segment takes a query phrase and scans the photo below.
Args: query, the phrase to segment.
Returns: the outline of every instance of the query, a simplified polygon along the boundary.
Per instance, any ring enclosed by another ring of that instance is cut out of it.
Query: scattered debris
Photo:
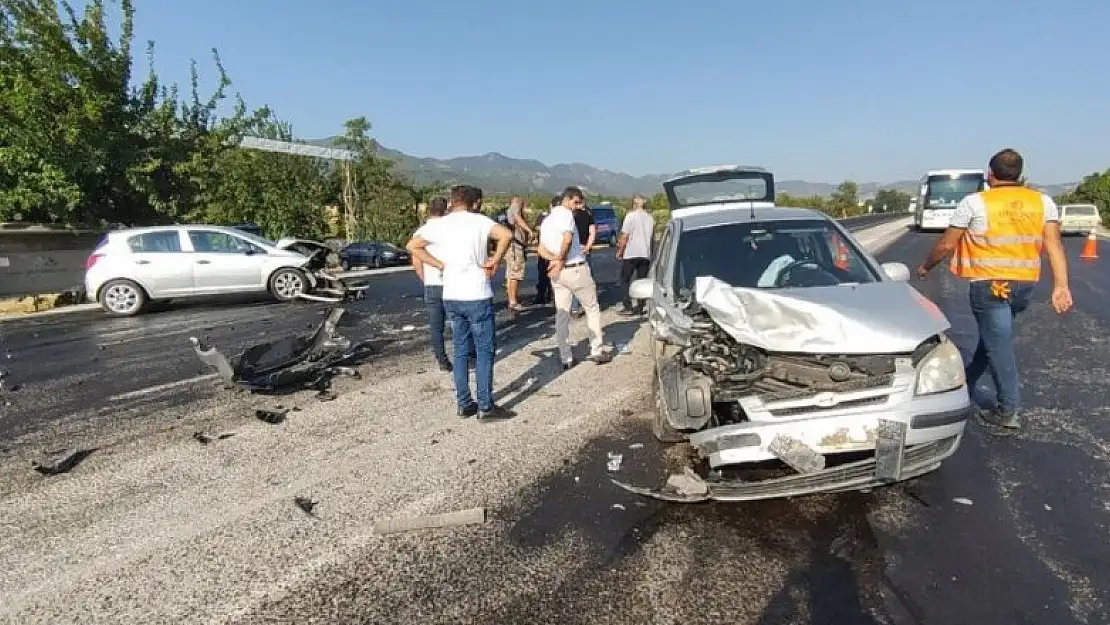
[[[405,325],[402,327],[402,331],[405,332],[410,332],[415,331],[416,327],[414,325],[408,324],[410,325]]]
[[[621,343],[616,346],[616,351],[622,355],[626,355],[631,353],[631,348],[629,343]]]
[[[331,391],[327,390],[319,390],[315,396],[318,401],[324,402],[331,401],[337,399],[337,394]]]
[[[215,369],[225,382],[252,391],[265,391],[269,392],[310,388],[320,390],[327,388],[332,377],[339,374],[357,377],[359,373],[349,365],[363,359],[373,353],[368,341],[355,344],[345,337],[337,334],[337,325],[346,310],[337,307],[330,310],[313,334],[289,337],[253,345],[238,356],[229,359],[214,348],[205,348],[197,337],[189,337],[195,352],[202,362]]]
[[[256,418],[270,424],[279,424],[284,421],[286,415],[286,411],[280,411],[264,409],[255,409],[255,416]]]
[[[375,523],[373,529],[376,534],[388,534],[414,530],[477,524],[482,524],[486,522],[486,508],[473,508],[471,509],[440,514],[415,517],[408,517],[382,520]]]
[[[617,503],[613,504],[612,504],[611,508],[613,509],[622,510],[626,510],[625,506],[621,504]]]
[[[644,447],[645,446],[641,443],[633,443],[629,445],[629,449],[635,450],[636,449],[640,449]]]
[[[294,502],[297,507],[310,516],[315,516],[313,511],[318,503],[306,497],[298,496],[294,498]]]
[[[234,432],[223,433],[219,434],[214,437],[203,432],[197,432],[193,433],[192,438],[204,445],[206,445],[216,440],[224,440],[235,435]]]
[[[73,448],[54,453],[54,457],[43,462],[36,461],[32,461],[32,468],[39,473],[46,475],[55,475],[69,472],[96,450],[94,449],[81,449]]]
[[[953,502],[957,503],[962,505],[969,506],[973,505],[973,501],[970,499],[962,497],[953,498]]]
[[[672,474],[667,481],[667,487],[674,489],[680,495],[704,495],[708,493],[708,484],[690,468],[687,466],[682,474]]]
[[[622,417],[630,417],[634,415],[634,411],[630,409],[626,408],[621,408],[618,413]]]
[[[608,459],[607,466],[608,470],[612,472],[619,470],[622,462],[623,456],[622,454],[617,454],[612,452],[608,452]]]
[[[1052,511],[1053,509],[1048,503],[1044,504],[1044,509],[1047,511]]]

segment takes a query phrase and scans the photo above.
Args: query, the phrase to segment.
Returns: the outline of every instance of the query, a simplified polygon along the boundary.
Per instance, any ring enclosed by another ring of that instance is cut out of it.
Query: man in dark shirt
[[[574,216],[575,224],[577,228],[583,252],[586,257],[586,262],[592,273],[591,251],[596,239],[596,226],[594,217],[592,212],[588,205],[583,203],[582,208],[574,210]],[[584,314],[580,303],[577,298],[573,298],[571,305],[571,314],[574,316],[580,316]]]
[[[543,306],[553,302],[553,290],[550,276],[548,276],[548,261],[542,257],[542,255],[537,254],[537,277],[536,297],[534,305]],[[550,213],[550,208],[560,205],[562,201],[562,195],[555,195],[551,201],[549,207],[539,214],[535,229],[537,233],[542,222]]]

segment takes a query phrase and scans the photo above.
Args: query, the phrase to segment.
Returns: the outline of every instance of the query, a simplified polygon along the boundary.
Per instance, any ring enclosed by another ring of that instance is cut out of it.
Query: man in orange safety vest
[[[976,400],[976,384],[989,369],[996,386],[997,404],[980,409],[979,418],[988,424],[1009,428],[1019,428],[1020,385],[1013,343],[1015,317],[1029,305],[1033,290],[1040,277],[1042,248],[1046,251],[1053,278],[1051,301],[1056,312],[1062,314],[1072,307],[1066,260],[1060,236],[1059,211],[1051,197],[1022,185],[1023,158],[1014,149],[1004,149],[991,157],[987,179],[990,188],[967,196],[958,204],[949,226],[917,271],[918,278],[924,279],[930,270],[951,253],[950,271],[969,281],[970,306],[979,330],[978,346],[965,369],[968,390]]]

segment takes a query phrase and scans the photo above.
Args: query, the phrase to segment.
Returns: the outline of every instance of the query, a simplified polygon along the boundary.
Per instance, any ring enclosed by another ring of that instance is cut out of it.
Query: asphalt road
[[[958,454],[937,472],[909,483],[872,492],[745,504],[667,505],[625,494],[607,482],[606,452],[640,441],[644,453],[627,453],[623,478],[656,479],[665,454],[639,425],[595,439],[529,490],[529,494],[494,515],[515,520],[506,534],[480,533],[469,540],[428,538],[381,560],[352,559],[339,570],[325,570],[301,595],[265,606],[243,621],[370,622],[392,602],[407,614],[458,613],[465,604],[482,616],[468,622],[682,623],[1110,623],[1110,415],[1105,350],[1110,338],[1110,277],[1098,260],[1091,265],[1076,260],[1082,240],[1067,240],[1077,310],[1061,318],[1047,305],[1048,279],[1040,286],[1034,306],[1019,320],[1017,348],[1024,380],[1025,428],[1017,434],[998,435],[973,423]],[[203,370],[189,348],[188,335],[208,336],[214,346],[235,348],[259,336],[304,330],[318,321],[322,306],[253,304],[245,306],[190,306],[131,320],[108,320],[96,314],[66,315],[0,323],[6,382],[23,388],[5,393],[0,439],[87,411],[149,398],[163,404],[198,403],[213,385],[193,379]],[[422,326],[416,279],[404,273],[376,277],[370,301],[353,308],[355,327],[406,353],[423,349],[418,335],[406,343],[404,325]],[[967,349],[975,338],[964,286],[939,269],[926,281],[913,284],[940,305],[953,323],[953,339]],[[937,236],[911,233],[877,257],[882,261],[919,262]],[[483,598],[502,594],[514,587],[518,598],[483,613]],[[569,556],[556,547],[570,533],[583,543]],[[602,259],[597,272],[615,279],[615,264]],[[385,589],[373,583],[384,575],[391,581]]]

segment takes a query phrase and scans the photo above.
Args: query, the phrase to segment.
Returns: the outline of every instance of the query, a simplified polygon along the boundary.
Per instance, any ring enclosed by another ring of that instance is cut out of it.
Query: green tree
[[[896,189],[881,189],[876,194],[872,204],[874,208],[874,212],[907,212],[912,198],[910,195]]]
[[[842,218],[858,213],[859,195],[858,190],[858,186],[855,182],[848,180],[844,180],[830,196],[829,207],[833,215],[837,217]]]
[[[1104,220],[1110,220],[1110,168],[1101,173],[1095,172],[1083,177],[1075,189],[1056,198],[1058,204],[1077,203],[1087,203],[1096,205]]]
[[[353,160],[343,162],[336,170],[340,177],[344,210],[345,237],[354,240],[382,240],[400,244],[407,240],[420,222],[412,186],[393,170],[394,162],[377,154],[377,145],[370,135],[371,123],[364,117],[348,120],[345,124],[345,133],[337,142],[355,154]]]

